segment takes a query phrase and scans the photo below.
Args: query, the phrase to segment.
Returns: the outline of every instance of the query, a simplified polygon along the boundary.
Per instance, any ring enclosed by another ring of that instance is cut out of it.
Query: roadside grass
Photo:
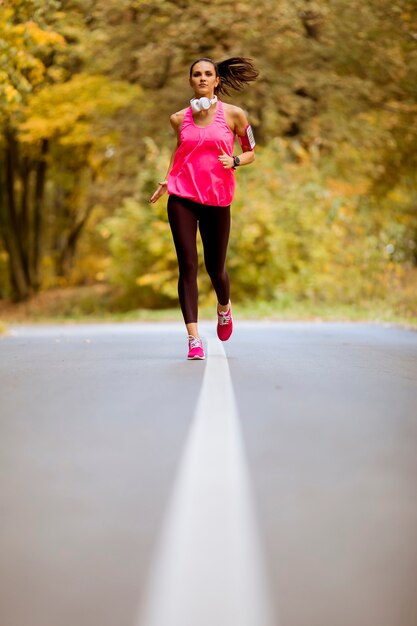
[[[111,311],[112,297],[107,289],[92,287],[53,290],[43,292],[28,302],[15,305],[0,300],[0,334],[7,332],[7,324],[47,323],[51,324],[60,323],[141,322],[150,322],[183,321],[179,307],[154,310],[138,308],[125,311]],[[351,304],[317,302],[306,300],[298,301],[285,294],[278,300],[269,302],[257,301],[233,304],[234,318],[244,320],[309,321],[340,321],[386,323],[396,324],[417,329],[417,311],[412,303],[402,301],[398,296],[390,302],[386,300],[376,300]],[[216,316],[215,299],[208,303],[204,303],[199,307],[199,320],[214,320]]]

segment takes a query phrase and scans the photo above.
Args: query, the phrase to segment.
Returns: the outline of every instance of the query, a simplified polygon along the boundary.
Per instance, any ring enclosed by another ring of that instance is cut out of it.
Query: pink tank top
[[[212,123],[208,126],[203,128],[196,125],[193,118],[191,107],[186,110],[180,132],[180,144],[176,150],[172,169],[168,177],[168,193],[177,195],[205,205],[226,206],[231,204],[235,188],[234,169],[225,170],[218,159],[222,151],[232,157],[234,144],[234,135],[226,121],[222,102],[218,100],[215,115]]]

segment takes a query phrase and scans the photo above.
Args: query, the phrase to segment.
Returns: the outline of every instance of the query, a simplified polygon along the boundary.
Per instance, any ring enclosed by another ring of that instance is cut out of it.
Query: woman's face
[[[212,98],[214,94],[214,90],[219,83],[219,77],[216,76],[215,68],[212,63],[205,61],[200,61],[194,65],[191,75],[190,84],[195,93],[196,97],[200,98],[204,96]]]

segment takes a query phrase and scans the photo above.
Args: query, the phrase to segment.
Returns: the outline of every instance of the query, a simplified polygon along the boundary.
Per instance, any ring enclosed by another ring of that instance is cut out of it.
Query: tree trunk
[[[41,156],[36,166],[35,177],[35,184],[33,208],[33,253],[31,265],[33,276],[32,283],[35,290],[38,290],[40,286],[40,269],[42,245],[42,237],[43,225],[42,214],[46,172],[46,156],[48,149],[48,140],[42,140],[41,151]]]
[[[43,201],[46,173],[46,156],[48,149],[48,144],[46,140],[42,141],[40,157],[36,165],[35,174],[35,183],[33,193],[33,221],[30,214],[30,174],[31,168],[29,159],[24,156],[19,166],[18,144],[14,131],[9,127],[5,132],[5,145],[3,158],[0,162],[0,181],[1,185],[0,202],[0,233],[9,257],[8,262],[12,297],[16,302],[26,299],[40,287],[40,272],[42,241],[42,221]],[[16,179],[19,174],[21,179],[21,198],[17,199]]]
[[[16,300],[23,300],[29,297],[31,291],[29,278],[25,269],[23,249],[19,231],[19,219],[15,194],[15,179],[17,163],[17,143],[13,132],[9,128],[5,133],[6,142],[4,160],[2,164],[2,176],[4,179],[4,191],[1,195],[0,215],[2,236],[9,256],[9,265],[10,281],[12,289],[12,297]]]
[[[315,10],[314,6],[309,6],[304,10],[300,11],[299,14],[302,23],[304,27],[305,31],[307,37],[319,41],[322,29],[323,23],[323,17],[320,13],[319,10]]]
[[[20,212],[18,217],[19,225],[19,230],[22,252],[22,258],[24,265],[26,275],[29,277],[29,282],[31,282],[30,259],[30,239],[29,235],[30,229],[29,200],[30,176],[30,162],[28,157],[24,156],[21,163],[20,174],[22,188],[20,202]]]
[[[94,207],[93,203],[87,201],[87,205],[82,216],[71,220],[72,223],[68,224],[69,228],[69,233],[64,241],[61,237],[59,245],[55,246],[59,251],[56,261],[56,272],[57,276],[67,278],[73,266],[74,259],[76,254],[76,249],[81,235]],[[68,220],[72,213],[66,203],[65,199],[58,195],[55,201],[55,206],[61,206],[61,211],[62,215],[66,215]],[[97,175],[96,171],[92,170],[91,175],[90,186],[94,185]]]
[[[79,238],[91,213],[93,206],[87,209],[82,219],[72,228],[57,260],[57,275],[63,277],[68,277],[70,271],[71,271]]]

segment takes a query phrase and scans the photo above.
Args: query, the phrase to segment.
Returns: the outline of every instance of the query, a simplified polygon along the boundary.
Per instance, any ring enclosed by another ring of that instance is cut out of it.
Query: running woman
[[[203,346],[198,330],[198,294],[197,279],[198,261],[196,241],[197,227],[199,229],[203,245],[205,266],[217,296],[217,333],[220,340],[225,341],[230,338],[233,328],[230,295],[230,284],[225,265],[230,229],[230,207],[235,191],[235,168],[251,164],[255,160],[253,134],[243,109],[218,100],[217,94],[229,95],[229,89],[240,90],[248,83],[255,80],[259,74],[250,60],[242,57],[234,57],[218,63],[208,58],[200,58],[191,65],[189,81],[194,93],[190,106],[175,113],[170,117],[170,122],[177,136],[177,146],[172,155],[165,181],[161,181],[150,199],[152,204],[168,191],[168,217],[178,258],[179,272],[178,292],[181,308],[188,334],[188,360],[200,360],[205,358]],[[234,154],[235,136],[239,139],[240,147],[239,154]]]

